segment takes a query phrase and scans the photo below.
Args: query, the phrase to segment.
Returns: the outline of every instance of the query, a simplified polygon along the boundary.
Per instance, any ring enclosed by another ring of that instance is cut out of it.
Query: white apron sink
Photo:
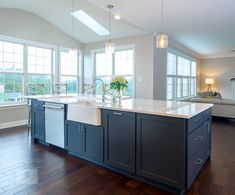
[[[68,104],[67,116],[67,120],[69,120],[87,124],[98,126],[101,126],[101,110],[98,106],[99,104],[95,102],[96,103],[90,102],[78,102],[80,103],[76,103]]]

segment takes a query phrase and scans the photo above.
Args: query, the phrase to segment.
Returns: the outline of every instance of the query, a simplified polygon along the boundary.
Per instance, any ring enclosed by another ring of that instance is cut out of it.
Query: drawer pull
[[[198,160],[194,162],[194,164],[199,165],[201,165],[203,161],[202,159],[198,159]]]
[[[194,139],[197,140],[201,141],[205,138],[202,136],[198,136]]]
[[[117,115],[121,116],[123,114],[118,112],[113,112],[114,115]]]

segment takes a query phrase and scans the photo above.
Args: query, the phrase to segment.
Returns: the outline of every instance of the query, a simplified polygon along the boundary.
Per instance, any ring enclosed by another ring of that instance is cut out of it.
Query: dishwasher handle
[[[65,108],[62,106],[56,106],[48,105],[44,105],[44,107],[48,109],[59,110],[63,110]]]

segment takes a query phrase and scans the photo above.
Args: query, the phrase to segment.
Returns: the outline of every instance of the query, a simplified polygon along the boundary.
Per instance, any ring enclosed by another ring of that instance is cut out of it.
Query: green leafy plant
[[[123,90],[128,88],[128,82],[125,78],[125,77],[117,75],[118,76],[114,76],[111,81],[110,86],[110,90],[115,90],[119,92],[123,91]]]

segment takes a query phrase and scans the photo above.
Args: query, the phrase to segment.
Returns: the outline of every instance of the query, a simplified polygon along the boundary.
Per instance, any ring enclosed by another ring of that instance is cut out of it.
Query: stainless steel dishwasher
[[[64,114],[65,116],[64,109],[64,104],[52,103],[50,103],[46,102],[44,106],[45,108],[45,115],[46,141],[47,143],[63,148],[65,147],[64,128]]]

